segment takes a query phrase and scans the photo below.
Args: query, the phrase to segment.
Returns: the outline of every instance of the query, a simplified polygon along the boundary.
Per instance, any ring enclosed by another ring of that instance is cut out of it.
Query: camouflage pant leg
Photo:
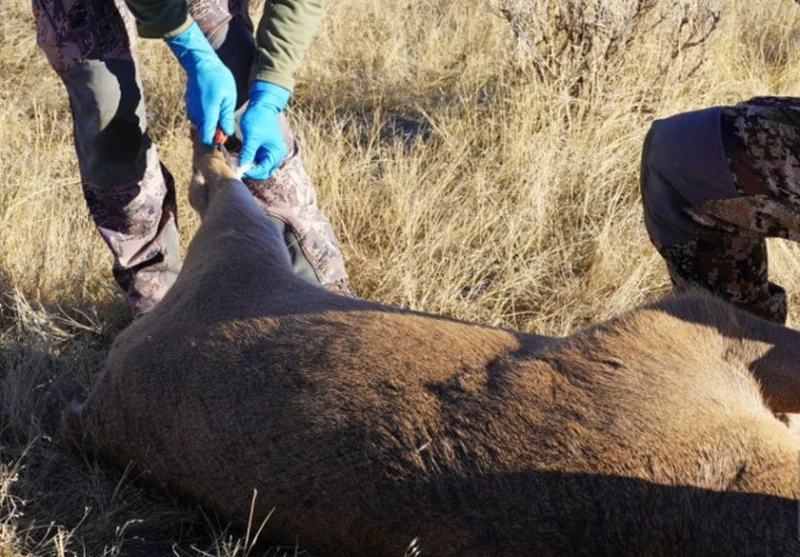
[[[288,149],[287,155],[270,177],[266,181],[244,180],[267,216],[277,224],[284,236],[295,271],[310,282],[321,285],[330,290],[344,294],[353,295],[349,285],[344,258],[330,222],[318,205],[315,189],[302,163],[299,143],[291,131],[282,114],[279,119]]]
[[[74,129],[74,142],[78,158],[84,194],[92,217],[101,235],[114,254],[113,272],[116,280],[126,293],[130,305],[136,314],[146,312],[161,299],[176,277],[180,266],[174,188],[171,176],[160,164],[156,150],[148,135],[140,78],[134,57],[135,35],[133,20],[122,0],[32,0],[37,29],[37,42],[64,83],[69,97]]]
[[[738,105],[719,109],[718,138],[713,142],[718,150],[706,170],[706,179],[716,179],[727,195],[706,195],[702,183],[694,199],[688,200],[684,194],[685,188],[670,186],[671,193],[666,196],[656,182],[681,174],[680,165],[671,165],[655,152],[652,137],[648,136],[643,154],[642,187],[647,225],[654,242],[667,262],[673,282],[678,289],[698,285],[763,318],[782,323],[786,317],[786,295],[781,287],[768,281],[766,237],[778,237],[800,240],[800,162],[797,157],[800,140],[800,99],[772,98],[757,98]],[[694,148],[689,134],[673,135],[671,141],[685,150]],[[725,171],[718,167],[724,162]]]
[[[262,211],[278,228],[287,246],[294,271],[310,283],[317,284],[337,293],[354,295],[349,286],[344,257],[329,221],[318,205],[314,186],[303,166],[298,142],[281,113],[279,120],[288,149],[287,155],[269,178],[265,180],[243,179]],[[237,138],[231,137],[226,145],[233,165],[241,145]]]

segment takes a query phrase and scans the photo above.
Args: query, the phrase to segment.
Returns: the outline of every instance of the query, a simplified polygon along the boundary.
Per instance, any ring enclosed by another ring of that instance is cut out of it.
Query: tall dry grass
[[[609,61],[601,34],[570,59],[547,57],[546,33],[553,33],[555,19],[525,20],[531,0],[329,0],[326,21],[301,71],[290,117],[304,145],[306,162],[347,255],[354,286],[362,296],[473,320],[547,334],[563,334],[659,295],[669,287],[665,271],[643,231],[637,180],[639,149],[650,120],[679,111],[741,100],[757,94],[797,95],[800,83],[799,10],[791,0],[764,2],[730,0],[704,45],[688,53],[705,61],[695,71],[688,56],[674,55],[675,35],[668,27],[643,27],[626,36]],[[241,555],[294,553],[252,545],[252,540],[194,509],[136,487],[129,476],[77,458],[58,445],[56,426],[59,410],[69,398],[86,390],[116,333],[128,323],[125,307],[111,279],[109,254],[90,224],[80,191],[64,89],[36,47],[27,0],[5,0],[0,29],[0,455],[0,555]],[[161,43],[147,42],[141,49],[151,128],[166,163],[179,179],[181,239],[187,244],[198,222],[184,200],[190,153],[182,114],[180,73]],[[776,241],[770,244],[772,275],[787,287],[796,321],[800,254],[796,246]],[[632,0],[586,0],[585,5],[630,8]],[[654,7],[694,4],[681,0],[658,0]]]

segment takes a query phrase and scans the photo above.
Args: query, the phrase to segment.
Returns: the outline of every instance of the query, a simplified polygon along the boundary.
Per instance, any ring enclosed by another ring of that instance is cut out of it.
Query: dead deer
[[[65,435],[75,443],[123,467],[132,462],[143,477],[240,523],[269,516],[264,533],[271,541],[295,544],[326,556],[552,557],[577,556],[800,556],[797,507],[800,440],[775,414],[800,411],[800,333],[753,317],[704,294],[670,297],[561,338],[524,334],[331,294],[294,276],[281,238],[218,152],[196,145],[194,163],[200,172],[191,187],[190,202],[203,218],[176,284],[158,306],[119,335],[88,398],[65,413]]]

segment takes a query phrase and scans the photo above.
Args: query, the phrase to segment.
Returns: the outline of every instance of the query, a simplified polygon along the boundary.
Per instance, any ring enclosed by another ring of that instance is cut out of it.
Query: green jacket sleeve
[[[267,0],[256,34],[257,50],[251,73],[251,79],[258,79],[274,83],[292,91],[294,87],[294,72],[308,49],[310,43],[317,31],[323,15],[323,0]],[[137,20],[138,34],[145,38],[165,38],[176,35],[187,28],[193,21],[189,14],[186,0],[124,0]]]
[[[317,31],[323,15],[323,0],[267,0],[257,31],[256,39],[257,50],[252,71],[251,78],[272,82],[291,91],[294,87],[294,72],[308,49],[309,45]]]
[[[188,28],[192,21],[189,15],[186,0],[124,0],[136,19],[138,32],[141,37],[148,38],[167,38],[175,35]]]

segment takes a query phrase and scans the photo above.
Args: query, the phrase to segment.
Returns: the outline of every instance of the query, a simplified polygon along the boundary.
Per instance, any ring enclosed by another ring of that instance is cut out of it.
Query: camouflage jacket
[[[251,79],[259,79],[272,82],[291,91],[294,86],[293,74],[306,51],[318,28],[323,12],[323,0],[267,0],[256,34],[256,41],[258,49],[251,74]],[[186,29],[192,22],[187,5],[187,0],[124,0],[136,18],[139,35],[148,38],[162,38],[174,35]]]

